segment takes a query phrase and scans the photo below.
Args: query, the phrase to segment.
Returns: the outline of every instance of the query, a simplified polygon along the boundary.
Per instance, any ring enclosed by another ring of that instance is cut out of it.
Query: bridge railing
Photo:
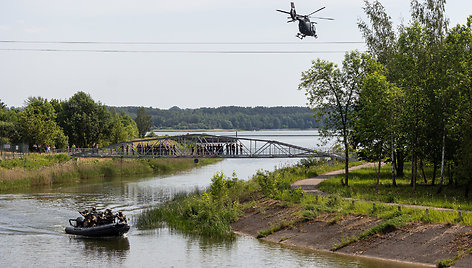
[[[80,151],[70,155],[77,157],[127,158],[276,158],[307,157],[311,156],[320,157],[334,157],[325,153],[281,142],[267,140],[208,135],[202,134],[193,134],[189,135],[174,136],[151,139],[145,139],[119,143],[114,145],[101,148],[83,149],[77,149]]]

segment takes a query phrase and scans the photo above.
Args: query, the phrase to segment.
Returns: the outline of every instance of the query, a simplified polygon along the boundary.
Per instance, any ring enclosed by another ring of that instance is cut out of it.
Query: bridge
[[[146,158],[218,158],[291,158],[324,157],[343,159],[340,155],[331,154],[271,140],[253,139],[240,137],[220,136],[201,134],[188,134],[177,136],[169,136],[150,139],[143,139],[124,142],[102,148],[84,149],[77,149],[69,154],[73,157],[82,158],[129,158],[133,159]]]

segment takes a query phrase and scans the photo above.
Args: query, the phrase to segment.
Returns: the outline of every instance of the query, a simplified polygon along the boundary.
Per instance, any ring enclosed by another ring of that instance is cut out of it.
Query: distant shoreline
[[[204,131],[211,132],[247,132],[268,131],[311,131],[320,130],[316,128],[311,128],[313,129],[266,129],[250,130],[230,129],[154,129],[150,131],[153,132],[206,132]]]

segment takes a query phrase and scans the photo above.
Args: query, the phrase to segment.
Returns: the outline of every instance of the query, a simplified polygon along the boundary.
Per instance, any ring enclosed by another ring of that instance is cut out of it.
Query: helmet
[[[96,211],[96,207],[92,207],[92,211]]]

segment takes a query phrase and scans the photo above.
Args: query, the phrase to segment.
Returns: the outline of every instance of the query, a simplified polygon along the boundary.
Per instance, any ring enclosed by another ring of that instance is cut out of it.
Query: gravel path
[[[340,170],[338,170],[325,173],[313,178],[310,178],[294,182],[291,186],[294,189],[302,188],[303,191],[307,193],[316,194],[325,194],[325,193],[317,189],[318,184],[325,180],[345,173],[344,169]],[[349,168],[349,172],[350,171],[356,170],[364,168],[374,167],[378,164],[374,163],[367,163]]]
[[[291,185],[292,189],[296,189],[300,188],[306,193],[313,194],[326,195],[327,193],[321,191],[317,188],[318,184],[325,180],[345,173],[343,169],[325,173],[313,178],[301,180],[295,182]],[[425,206],[417,205],[404,204],[394,203],[387,203],[378,201],[361,200],[366,202],[375,203],[379,203],[388,205],[415,208],[426,210],[426,209],[431,210],[445,211],[452,212],[456,211],[455,209],[434,207]],[[377,167],[379,163],[366,163],[361,165],[349,168],[349,171],[358,170],[358,169],[367,168]],[[345,200],[356,201],[362,201],[357,199],[349,198],[344,198]],[[462,212],[472,212],[467,210],[462,210]]]

